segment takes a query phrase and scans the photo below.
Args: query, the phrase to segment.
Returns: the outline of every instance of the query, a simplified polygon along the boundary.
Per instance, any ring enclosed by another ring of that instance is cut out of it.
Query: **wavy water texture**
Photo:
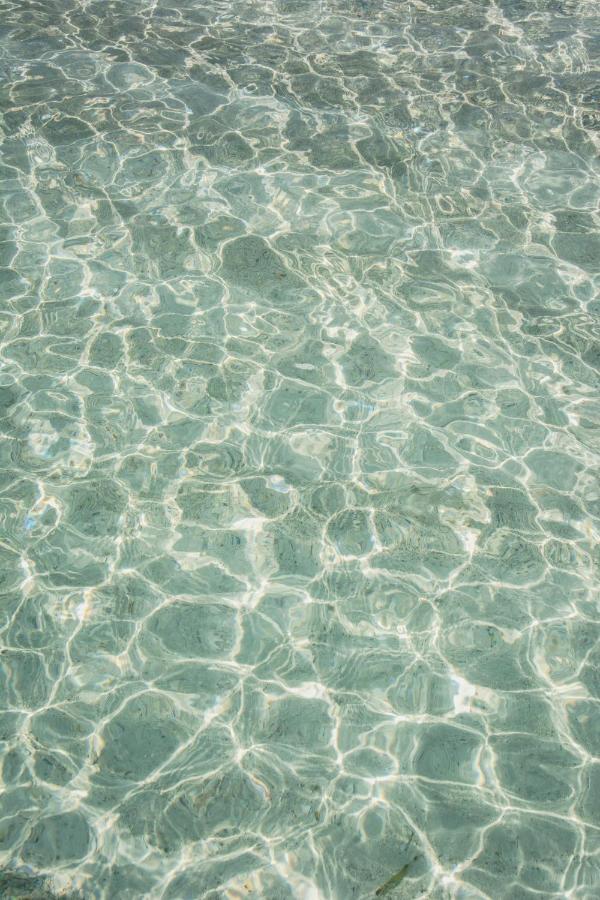
[[[186,900],[406,898],[597,898],[600,894],[600,233],[599,229],[600,17],[596,0],[204,0],[1,0],[0,285],[0,691],[1,703],[0,894],[11,897]]]

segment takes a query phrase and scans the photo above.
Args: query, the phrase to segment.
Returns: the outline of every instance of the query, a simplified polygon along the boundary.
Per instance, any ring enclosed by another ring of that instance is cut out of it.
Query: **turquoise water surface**
[[[0,897],[83,900],[370,900],[374,897],[515,900],[600,898],[600,8],[594,0],[180,0],[0,0]]]

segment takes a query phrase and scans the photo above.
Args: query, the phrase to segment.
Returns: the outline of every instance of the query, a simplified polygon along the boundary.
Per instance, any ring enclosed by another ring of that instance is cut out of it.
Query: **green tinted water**
[[[168,3],[3,0],[1,21],[0,270],[0,639],[1,706],[0,895],[20,897],[315,900],[362,898],[597,898],[600,894],[600,670],[598,589],[600,514],[599,84],[600,16],[593,0],[406,0],[184,0]]]

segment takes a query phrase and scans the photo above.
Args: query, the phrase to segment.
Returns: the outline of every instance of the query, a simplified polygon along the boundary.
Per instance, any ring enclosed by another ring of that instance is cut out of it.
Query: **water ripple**
[[[598,9],[593,0],[474,1],[236,0],[19,2],[3,0],[0,69],[0,591],[1,762],[0,893],[10,897],[343,900],[381,896],[447,898],[596,898],[600,893],[599,569],[600,565],[600,303]]]

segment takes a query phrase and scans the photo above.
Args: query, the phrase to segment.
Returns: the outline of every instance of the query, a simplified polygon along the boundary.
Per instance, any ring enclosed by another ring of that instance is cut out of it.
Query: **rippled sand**
[[[0,802],[1,897],[187,900],[351,900],[355,898],[598,898],[600,894],[600,229],[600,13],[596,0],[211,0],[119,0],[2,0],[0,7],[0,626],[0,738],[3,786]]]

